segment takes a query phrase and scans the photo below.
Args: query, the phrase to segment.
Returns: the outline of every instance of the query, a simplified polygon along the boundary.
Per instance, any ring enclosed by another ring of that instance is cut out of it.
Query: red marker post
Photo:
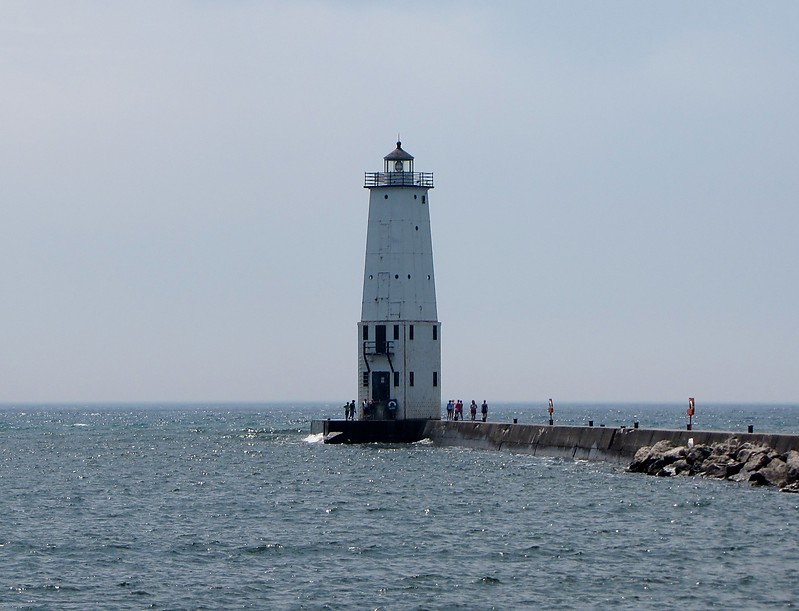
[[[687,410],[687,413],[689,420],[687,427],[687,430],[692,430],[692,419],[695,413],[695,399],[692,397],[688,398],[689,406]]]
[[[554,406],[553,401],[550,397],[549,402],[548,412],[549,414],[549,425],[552,426],[553,424],[553,420]]]

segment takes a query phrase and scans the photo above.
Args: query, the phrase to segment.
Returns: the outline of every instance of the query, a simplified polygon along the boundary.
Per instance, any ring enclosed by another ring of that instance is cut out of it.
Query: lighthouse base
[[[324,443],[339,444],[387,443],[410,443],[418,441],[424,438],[425,427],[430,419],[410,419],[406,420],[371,420],[365,421],[357,420],[353,421],[345,420],[312,420],[311,425],[311,434],[324,434]]]

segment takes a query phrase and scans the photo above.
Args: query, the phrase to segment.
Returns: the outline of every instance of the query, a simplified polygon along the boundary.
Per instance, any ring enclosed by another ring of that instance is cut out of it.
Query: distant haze
[[[442,344],[442,393],[447,398],[543,402],[547,399],[597,401],[796,402],[799,398],[799,170],[799,5],[795,2],[359,2],[9,2],[0,4],[0,402],[52,401],[347,400],[356,396],[358,334],[368,201],[362,173],[378,170],[399,136],[420,170],[436,173],[430,203]]]

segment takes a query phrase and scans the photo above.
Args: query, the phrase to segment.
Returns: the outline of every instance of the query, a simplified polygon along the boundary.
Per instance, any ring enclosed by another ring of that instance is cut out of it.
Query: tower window
[[[433,387],[437,387],[438,385],[438,372],[434,371],[433,374]]]
[[[414,386],[414,372],[409,372],[409,386],[412,387]]]
[[[409,325],[409,340],[413,340],[414,338],[414,325]]]
[[[438,338],[438,329],[437,325],[433,325],[432,330],[433,335],[433,339],[435,342]]]
[[[393,339],[395,340],[399,340],[400,326],[398,325],[394,325],[393,328]]]
[[[395,371],[394,374],[394,387],[399,387],[400,383],[400,375],[398,371]]]
[[[362,386],[364,387],[368,387],[369,385],[369,373],[368,371],[364,371],[363,373],[362,371]]]
[[[363,341],[367,341],[369,338],[369,330],[368,325],[363,325],[363,331],[362,333],[363,337]]]
[[[423,195],[422,198],[422,204],[425,204],[426,202],[426,196]]]
[[[383,198],[387,200],[389,196],[387,195],[389,194],[385,194],[384,196],[385,197]]]
[[[399,277],[399,275],[397,274],[395,274],[395,279],[398,279]]]

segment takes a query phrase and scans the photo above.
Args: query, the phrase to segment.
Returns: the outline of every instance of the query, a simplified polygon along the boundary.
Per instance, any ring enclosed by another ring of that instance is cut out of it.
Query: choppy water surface
[[[799,565],[799,496],[730,483],[697,479],[661,479],[628,473],[610,464],[548,459],[498,452],[433,447],[426,442],[410,445],[325,446],[309,437],[310,418],[339,415],[337,406],[313,405],[175,406],[8,406],[0,409],[0,602],[4,608],[36,609],[141,608],[182,609],[300,608],[463,609],[555,607],[562,608],[762,608],[795,606],[799,601],[795,572]],[[799,406],[715,406],[699,414],[705,427],[797,432]],[[619,408],[599,405],[557,409],[559,423],[633,424],[682,427],[682,409],[674,407]],[[530,407],[492,405],[492,420],[543,421]]]

